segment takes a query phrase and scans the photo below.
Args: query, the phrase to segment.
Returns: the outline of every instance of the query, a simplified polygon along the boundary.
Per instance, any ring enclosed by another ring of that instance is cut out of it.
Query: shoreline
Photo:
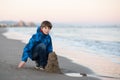
[[[101,76],[116,77],[120,77],[120,68],[119,70],[120,64],[113,63],[109,58],[101,56],[94,54],[90,54],[85,52],[79,51],[74,51],[67,48],[62,48],[62,44],[60,43],[54,43],[54,49],[55,51],[58,55],[69,59],[73,61],[72,62],[76,64],[85,66],[89,68],[93,71],[96,72],[94,73]],[[5,32],[7,33],[3,33],[5,37],[6,36],[9,40],[10,37],[10,39],[19,40],[25,43],[27,43],[27,42],[30,37],[31,36],[24,36],[21,34],[19,34],[11,32]],[[107,79],[110,80],[112,79]],[[22,40],[21,38],[22,36]],[[105,80],[107,80],[106,78]]]
[[[60,56],[63,56],[67,58],[70,58],[72,61],[73,62],[78,64],[81,65],[88,67],[92,70],[98,75],[101,75],[115,77],[120,77],[120,68],[119,70],[120,64],[118,64],[112,61],[111,60],[109,57],[105,57],[105,56],[94,54],[90,54],[85,52],[79,51],[75,51],[73,52],[72,50],[65,48],[67,49],[63,49],[62,47],[57,46],[58,44],[55,46],[55,49]],[[117,59],[119,59],[118,57]],[[70,54],[72,55],[69,55]]]

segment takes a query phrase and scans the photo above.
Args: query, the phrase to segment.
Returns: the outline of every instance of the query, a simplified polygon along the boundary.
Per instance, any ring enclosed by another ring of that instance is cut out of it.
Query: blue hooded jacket
[[[39,43],[44,43],[46,46],[47,53],[53,52],[52,42],[51,38],[49,34],[47,35],[43,34],[40,29],[40,27],[38,27],[37,30],[36,34],[33,35],[30,39],[28,43],[28,45],[27,43],[25,47],[24,48],[22,57],[22,61],[26,62],[29,56],[30,59],[32,59],[32,53],[31,55],[32,51],[32,50],[35,45]]]

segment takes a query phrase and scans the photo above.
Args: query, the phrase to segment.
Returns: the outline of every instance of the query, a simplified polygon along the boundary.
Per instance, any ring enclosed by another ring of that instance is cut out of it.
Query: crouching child
[[[21,61],[18,66],[18,68],[22,68],[26,63],[28,58],[30,58],[33,62],[34,60],[36,64],[35,68],[38,69],[44,70],[46,65],[47,65],[47,62],[49,53],[53,52],[52,42],[51,35],[50,37],[49,33],[52,28],[52,24],[48,21],[44,21],[40,24],[42,25],[37,28],[37,32],[33,35],[32,36],[29,41],[26,45],[23,50],[23,52],[22,56]]]

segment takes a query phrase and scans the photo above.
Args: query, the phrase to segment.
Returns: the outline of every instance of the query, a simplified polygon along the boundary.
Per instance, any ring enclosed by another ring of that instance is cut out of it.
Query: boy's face
[[[49,27],[45,26],[46,27],[42,27],[41,29],[43,33],[47,35],[47,33],[48,35],[51,29]]]

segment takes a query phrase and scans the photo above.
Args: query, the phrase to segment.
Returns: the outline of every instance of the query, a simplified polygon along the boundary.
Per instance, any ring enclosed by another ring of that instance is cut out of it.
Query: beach
[[[69,49],[68,47],[64,48],[66,47],[63,48],[61,43],[56,42],[52,43],[54,44],[54,51],[57,53],[60,67],[63,73],[64,74],[56,74],[48,73],[41,71],[36,71],[34,68],[35,63],[30,60],[29,59],[25,67],[21,69],[18,69],[17,66],[20,61],[23,49],[28,40],[30,36],[24,36],[23,38],[23,35],[12,32],[7,33],[6,29],[4,28],[0,28],[0,46],[1,44],[0,51],[1,51],[0,56],[0,80],[19,80],[17,79],[28,80],[32,79],[39,80],[77,80],[119,80],[120,78],[120,64],[115,63],[108,57],[98,55],[94,54],[89,54],[88,52],[84,52],[80,50]],[[75,73],[79,74],[80,73],[84,73],[88,75],[87,77],[83,77],[77,76],[78,77],[73,76],[69,76],[65,74],[68,73]],[[119,62],[120,60],[120,58],[115,57],[116,60],[117,58]],[[21,38],[22,36],[22,40]]]

